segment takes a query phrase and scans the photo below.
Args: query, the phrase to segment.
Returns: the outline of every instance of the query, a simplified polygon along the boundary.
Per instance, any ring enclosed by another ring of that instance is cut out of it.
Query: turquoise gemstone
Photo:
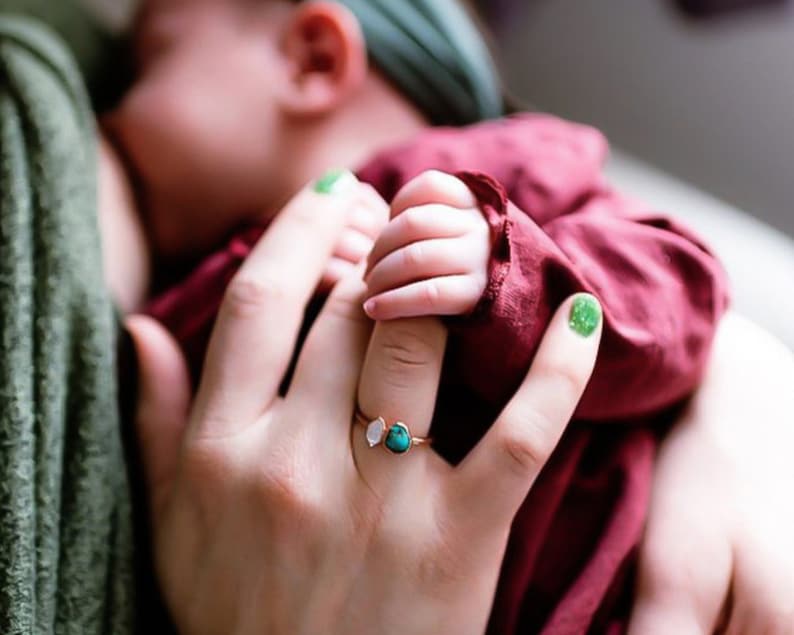
[[[387,448],[396,454],[401,454],[407,452],[411,447],[411,436],[407,427],[404,424],[398,423],[391,427],[384,443]]]

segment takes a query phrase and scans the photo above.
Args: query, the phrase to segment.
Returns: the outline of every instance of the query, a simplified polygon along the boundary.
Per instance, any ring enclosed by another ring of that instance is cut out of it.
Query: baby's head
[[[424,126],[436,123],[462,124],[499,114],[501,101],[486,49],[456,0],[342,0],[338,2],[273,0],[145,0],[134,34],[138,78],[117,109],[108,118],[108,129],[135,173],[144,217],[156,252],[168,256],[196,255],[207,251],[243,223],[271,216],[307,181],[331,167],[356,167],[378,148],[403,139]]]

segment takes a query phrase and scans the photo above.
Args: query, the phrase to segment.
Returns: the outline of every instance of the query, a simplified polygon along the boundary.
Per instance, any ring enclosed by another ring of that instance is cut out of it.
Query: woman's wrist
[[[150,253],[143,226],[135,204],[133,190],[121,161],[107,140],[101,137],[98,149],[98,207],[98,216],[102,245],[105,280],[114,301],[123,313],[130,313],[140,308],[146,296],[150,279]]]

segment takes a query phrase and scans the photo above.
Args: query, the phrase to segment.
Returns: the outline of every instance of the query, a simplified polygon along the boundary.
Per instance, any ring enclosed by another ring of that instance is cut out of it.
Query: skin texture
[[[383,146],[405,139],[427,125],[414,108],[369,68],[359,27],[342,6],[333,3],[231,2],[226,0],[151,0],[137,29],[138,81],[104,125],[123,162],[111,165],[102,217],[107,244],[127,244],[136,231],[130,201],[137,201],[150,248],[160,260],[200,257],[242,223],[284,215],[230,289],[197,401],[188,405],[183,362],[169,336],[143,317],[131,321],[144,368],[139,428],[155,513],[152,519],[159,574],[170,608],[185,632],[353,633],[409,626],[420,632],[480,632],[492,598],[497,564],[512,514],[547,455],[587,370],[587,355],[560,360],[570,349],[551,333],[548,362],[555,401],[545,429],[527,430],[543,401],[523,388],[501,421],[488,458],[506,479],[506,500],[494,495],[490,473],[471,468],[472,481],[490,484],[476,512],[469,510],[459,534],[451,520],[462,507],[448,478],[427,451],[409,455],[396,471],[385,468],[382,455],[361,449],[361,435],[337,446],[335,460],[323,462],[316,450],[330,439],[309,425],[321,420],[348,428],[357,388],[363,408],[389,412],[388,389],[410,386],[416,413],[393,413],[417,423],[413,434],[421,434],[445,336],[433,319],[380,324],[369,347],[364,384],[357,386],[371,326],[360,313],[365,299],[374,317],[466,312],[481,281],[483,234],[467,195],[453,181],[425,175],[412,198],[393,204],[388,229],[380,234],[389,210],[364,192],[340,206],[336,197],[312,199],[311,209],[287,204],[300,189],[330,168],[355,167]],[[780,555],[794,553],[790,495],[775,490],[794,479],[787,457],[790,440],[792,361],[772,342],[731,319],[717,342],[713,370],[691,413],[663,446],[646,540],[632,634],[709,633],[726,626],[730,634],[794,633],[790,595],[792,564]],[[305,300],[316,285],[339,281],[370,247],[380,235],[368,263],[368,284],[345,281],[315,330],[297,376],[302,390],[278,401],[272,395],[291,352]],[[141,295],[147,277],[145,257],[131,258],[113,278],[121,294],[130,275]],[[466,278],[468,289],[445,295],[428,289],[451,276]],[[399,495],[384,497],[383,473],[400,482]],[[283,584],[273,596],[257,592],[268,575]],[[454,246],[441,257],[426,244],[440,240]],[[421,491],[431,492],[415,509],[405,503]],[[416,265],[406,279],[394,261]],[[459,576],[482,581],[481,587],[461,586]],[[265,303],[284,308],[277,314],[257,310]],[[554,382],[561,368],[567,378],[558,392]],[[282,610],[257,604],[276,597]],[[393,621],[409,607],[410,624]],[[447,553],[443,562],[414,556]],[[433,221],[421,211],[437,204]],[[488,528],[493,515],[502,534]],[[135,190],[124,184],[123,165]],[[362,558],[361,529],[368,538]],[[328,493],[325,481],[342,485]]]
[[[455,469],[426,447],[399,458],[367,446],[361,426],[350,429],[357,396],[363,407],[411,422],[413,434],[425,435],[430,426],[446,340],[445,327],[435,318],[380,322],[374,329],[361,310],[366,285],[355,275],[336,287],[307,340],[286,398],[277,393],[297,336],[297,326],[344,224],[348,201],[342,196],[322,199],[307,189],[283,211],[229,286],[210,345],[201,387],[192,407],[186,367],[176,344],[157,323],[141,317],[129,321],[143,367],[138,427],[151,500],[154,547],[162,590],[181,633],[355,634],[418,635],[437,633],[481,634],[485,628],[512,519],[565,428],[593,370],[601,329],[586,339],[568,327],[569,300],[558,312],[523,386],[476,449]],[[308,236],[305,254],[288,247],[300,235]],[[306,210],[324,204],[323,222],[313,221]]]

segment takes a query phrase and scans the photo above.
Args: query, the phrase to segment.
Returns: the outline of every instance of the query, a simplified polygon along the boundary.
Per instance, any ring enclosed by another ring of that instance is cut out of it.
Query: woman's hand
[[[728,315],[721,326],[710,371],[693,404],[662,447],[645,541],[642,545],[638,597],[629,633],[633,635],[710,635],[716,632],[731,635],[791,635],[794,631],[794,465],[794,357],[783,346],[746,321]]]
[[[187,372],[173,340],[152,321],[142,318],[131,319],[142,370],[138,428],[150,493],[156,563],[164,596],[181,633],[352,634],[365,633],[481,635],[485,629],[511,521],[570,418],[592,370],[600,337],[600,312],[590,296],[577,298],[577,319],[569,320],[570,299],[556,316],[524,385],[486,436],[461,465],[453,468],[425,445],[398,457],[367,445],[363,427],[353,423],[357,392],[363,412],[408,422],[414,436],[428,433],[447,333],[436,319],[391,322],[373,328],[361,310],[366,288],[359,276],[349,278],[335,289],[307,339],[286,398],[278,397],[278,388],[290,360],[303,313],[345,223],[347,201],[342,195],[322,199],[308,190],[277,219],[231,284],[214,331],[197,399],[189,408]],[[583,307],[592,319],[584,329],[580,319]],[[324,214],[312,213],[321,204]]]
[[[351,172],[346,171],[338,172],[332,171],[317,182],[314,189],[325,190],[329,192],[344,192],[350,202],[347,221],[344,229],[338,238],[335,247],[323,273],[318,290],[322,293],[327,293],[344,278],[353,274],[356,268],[370,253],[376,240],[388,222],[389,216],[389,206],[371,185],[359,182]],[[323,208],[319,207],[317,211],[321,214]]]

